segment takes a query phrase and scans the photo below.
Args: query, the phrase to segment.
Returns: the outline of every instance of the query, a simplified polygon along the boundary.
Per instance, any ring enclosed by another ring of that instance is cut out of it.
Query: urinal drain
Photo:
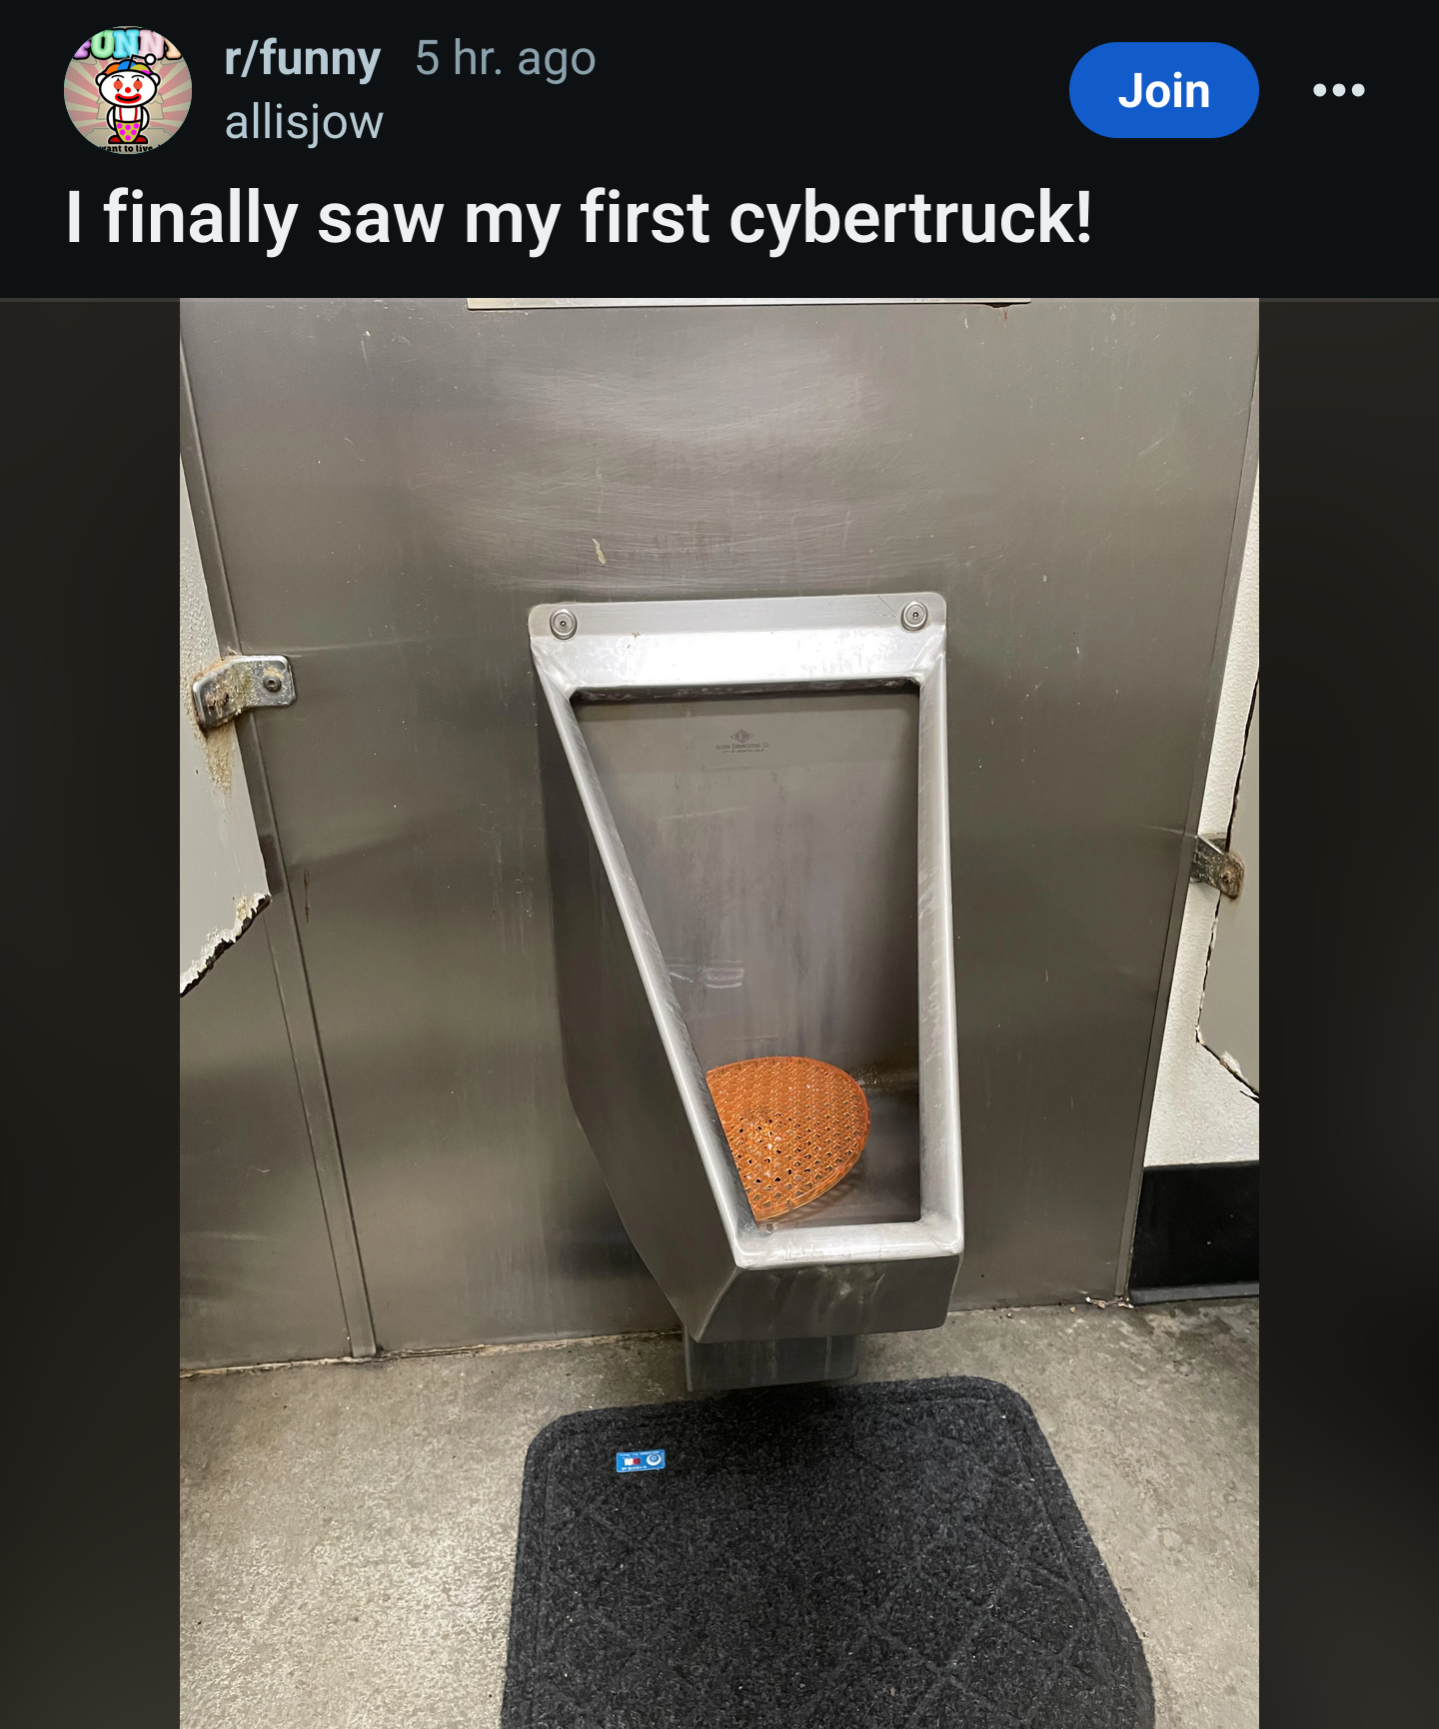
[[[870,1112],[864,1091],[848,1073],[822,1061],[800,1057],[764,1057],[731,1063],[708,1071],[706,1079],[755,1218],[762,1221],[787,1213],[822,1196],[850,1171],[862,1153],[868,1135]]]

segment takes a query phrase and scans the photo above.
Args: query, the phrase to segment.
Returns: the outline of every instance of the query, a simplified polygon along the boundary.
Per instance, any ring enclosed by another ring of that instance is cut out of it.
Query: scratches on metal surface
[[[201,728],[195,713],[190,693],[194,678],[209,670],[208,666],[195,673],[187,673],[182,665],[181,682],[181,709],[188,717],[191,730],[203,749],[207,775],[214,788],[228,800],[233,788],[233,766],[234,736],[232,730],[219,730],[207,733]]]

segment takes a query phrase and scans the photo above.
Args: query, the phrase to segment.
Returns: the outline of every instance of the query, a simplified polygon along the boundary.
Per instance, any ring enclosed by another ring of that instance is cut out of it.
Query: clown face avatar
[[[153,70],[155,55],[131,56],[109,62],[98,75],[96,81],[102,99],[110,102],[107,119],[113,130],[108,143],[144,144],[149,142],[145,135],[145,128],[150,119],[147,104],[154,99],[159,87],[159,74]]]

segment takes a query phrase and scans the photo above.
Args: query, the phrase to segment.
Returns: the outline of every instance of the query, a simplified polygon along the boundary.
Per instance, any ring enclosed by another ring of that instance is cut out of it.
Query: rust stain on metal
[[[201,673],[182,677],[182,706],[196,735],[204,747],[207,770],[212,783],[227,799],[233,791],[233,729],[224,729],[207,733],[200,725],[195,713],[192,690],[195,677],[203,676],[203,668]]]
[[[233,789],[233,733],[202,735],[204,739],[207,766],[213,783],[228,799]]]

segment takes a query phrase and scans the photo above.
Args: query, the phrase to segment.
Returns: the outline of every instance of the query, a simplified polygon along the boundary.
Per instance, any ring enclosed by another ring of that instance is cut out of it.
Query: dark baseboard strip
[[[1128,1300],[1135,1307],[1168,1302],[1257,1296],[1259,1292],[1259,1281],[1246,1281],[1237,1283],[1131,1289]]]
[[[1128,1280],[1131,1302],[1173,1300],[1177,1297],[1253,1294],[1259,1279],[1258,1160],[1148,1167],[1143,1176]]]

